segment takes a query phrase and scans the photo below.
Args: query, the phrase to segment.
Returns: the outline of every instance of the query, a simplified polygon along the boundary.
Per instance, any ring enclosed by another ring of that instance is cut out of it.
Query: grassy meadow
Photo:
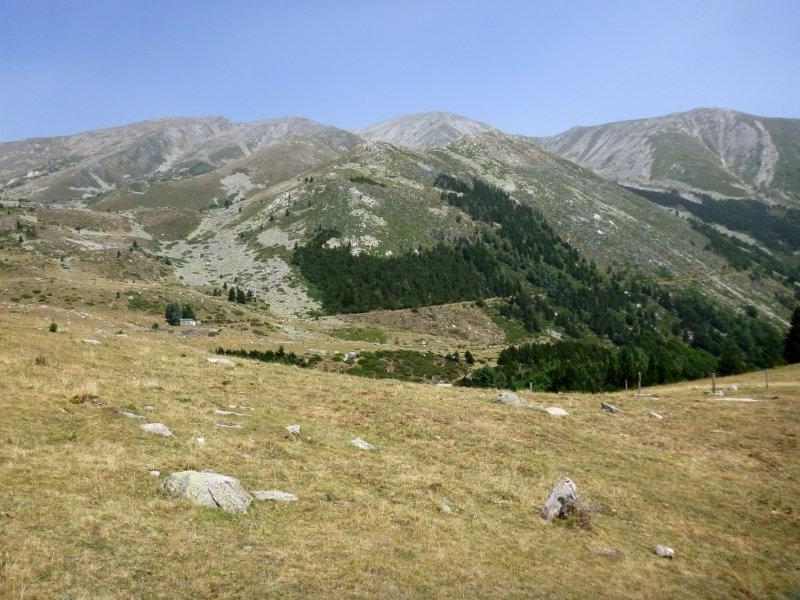
[[[0,302],[0,546],[0,598],[181,598],[185,597],[522,598],[795,598],[800,591],[800,460],[800,367],[772,370],[767,390],[761,373],[720,380],[720,385],[739,384],[727,397],[757,400],[739,403],[707,395],[709,381],[604,396],[521,394],[529,401],[566,408],[567,418],[493,403],[494,392],[377,380],[236,359],[234,368],[207,362],[212,348],[286,342],[279,328],[270,341],[230,327],[213,339],[151,330],[152,317],[104,304],[85,310],[32,303]],[[183,469],[212,470],[239,478],[248,490],[276,488],[298,494],[294,504],[254,503],[246,515],[229,515],[162,495],[158,479]],[[538,513],[552,485],[561,475],[573,478],[586,507],[582,518],[544,524]],[[170,426],[176,437],[164,439],[139,430],[140,421],[121,415],[123,409]],[[656,543],[676,549],[673,561],[654,556]],[[364,452],[349,444],[357,436],[378,447]],[[623,412],[612,416],[600,410],[600,401],[615,403]],[[248,416],[218,416],[214,409],[234,410]],[[293,344],[322,346],[320,335]],[[301,425],[299,438],[286,433],[289,424]],[[329,337],[330,347],[342,347],[342,341]],[[240,422],[241,430],[216,427]]]

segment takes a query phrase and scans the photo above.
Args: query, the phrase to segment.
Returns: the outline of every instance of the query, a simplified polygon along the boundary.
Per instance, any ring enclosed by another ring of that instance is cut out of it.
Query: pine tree
[[[788,364],[792,364],[800,362],[800,307],[796,307],[792,316],[790,328],[785,338],[784,345],[784,359]]]
[[[237,288],[236,291],[236,302],[240,304],[246,304],[247,300],[244,290]]]
[[[232,288],[229,288],[228,297],[229,302],[236,302],[237,294],[236,295],[236,290],[234,287],[230,287]]]
[[[165,314],[165,319],[169,325],[176,326],[180,324],[180,320],[182,316],[182,310],[180,305],[175,303],[170,303],[166,305]]]

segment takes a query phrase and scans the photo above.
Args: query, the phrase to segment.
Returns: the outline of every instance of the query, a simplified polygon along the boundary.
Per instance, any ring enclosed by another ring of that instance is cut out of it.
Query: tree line
[[[320,230],[308,245],[296,249],[293,260],[330,312],[362,312],[383,308],[405,308],[492,297],[504,297],[501,314],[522,323],[530,334],[540,334],[554,328],[566,334],[568,341],[542,347],[507,349],[496,367],[479,370],[467,383],[471,385],[535,386],[541,389],[617,389],[642,372],[643,383],[650,384],[704,376],[715,370],[723,374],[772,366],[781,362],[781,334],[752,309],[741,313],[712,301],[698,289],[668,289],[634,270],[609,268],[604,272],[558,236],[538,211],[515,201],[506,192],[477,179],[469,183],[441,174],[435,182],[446,202],[468,214],[477,225],[474,233],[450,244],[442,243],[401,256],[352,255],[349,247],[327,248],[326,241],[339,235],[335,230]]]

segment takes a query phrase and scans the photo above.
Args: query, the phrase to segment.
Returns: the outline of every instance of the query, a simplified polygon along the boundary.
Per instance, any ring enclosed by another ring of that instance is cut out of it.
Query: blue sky
[[[722,106],[762,115],[800,117],[800,5],[799,1],[615,2],[458,1],[321,1],[269,2],[184,0],[74,1],[0,0],[0,140],[67,133],[164,116],[224,115],[238,121],[298,114],[344,128],[356,128],[400,114],[430,110],[447,110],[483,120],[514,133],[551,134],[573,126],[663,114],[703,106]]]

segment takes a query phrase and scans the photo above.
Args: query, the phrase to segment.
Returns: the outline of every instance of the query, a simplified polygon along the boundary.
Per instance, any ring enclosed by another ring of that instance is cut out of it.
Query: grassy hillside
[[[525,400],[564,407],[571,415],[558,419],[541,412],[496,405],[493,392],[378,381],[239,359],[232,369],[206,361],[216,345],[256,347],[289,340],[290,331],[276,331],[265,339],[231,326],[214,338],[150,330],[150,315],[107,305],[72,309],[4,301],[0,315],[0,484],[8,492],[0,496],[0,597],[147,598],[216,597],[497,597],[732,598],[789,596],[800,588],[796,561],[800,528],[797,518],[800,367],[773,370],[768,391],[760,373],[720,382],[740,385],[727,396],[760,401],[733,402],[707,396],[708,382],[646,390],[644,395],[524,395]],[[282,489],[299,495],[297,504],[254,504],[246,515],[232,516],[162,496],[153,469],[164,475],[181,469],[210,469],[240,478],[247,489]],[[545,524],[537,514],[553,482],[562,475],[572,477],[588,507],[581,519]],[[120,415],[124,408],[170,426],[176,437],[167,439],[140,432],[139,421]],[[332,347],[310,329],[292,343],[295,351]],[[378,446],[375,452],[360,451],[348,444],[357,435]],[[658,542],[677,550],[672,562],[653,555]],[[602,400],[619,406],[623,414],[609,415],[599,409]],[[290,438],[284,427],[296,423],[302,427],[300,438]],[[218,408],[243,412],[247,417],[215,415]],[[218,429],[219,421],[242,423],[242,429]],[[58,333],[48,332],[51,321],[60,324]]]

